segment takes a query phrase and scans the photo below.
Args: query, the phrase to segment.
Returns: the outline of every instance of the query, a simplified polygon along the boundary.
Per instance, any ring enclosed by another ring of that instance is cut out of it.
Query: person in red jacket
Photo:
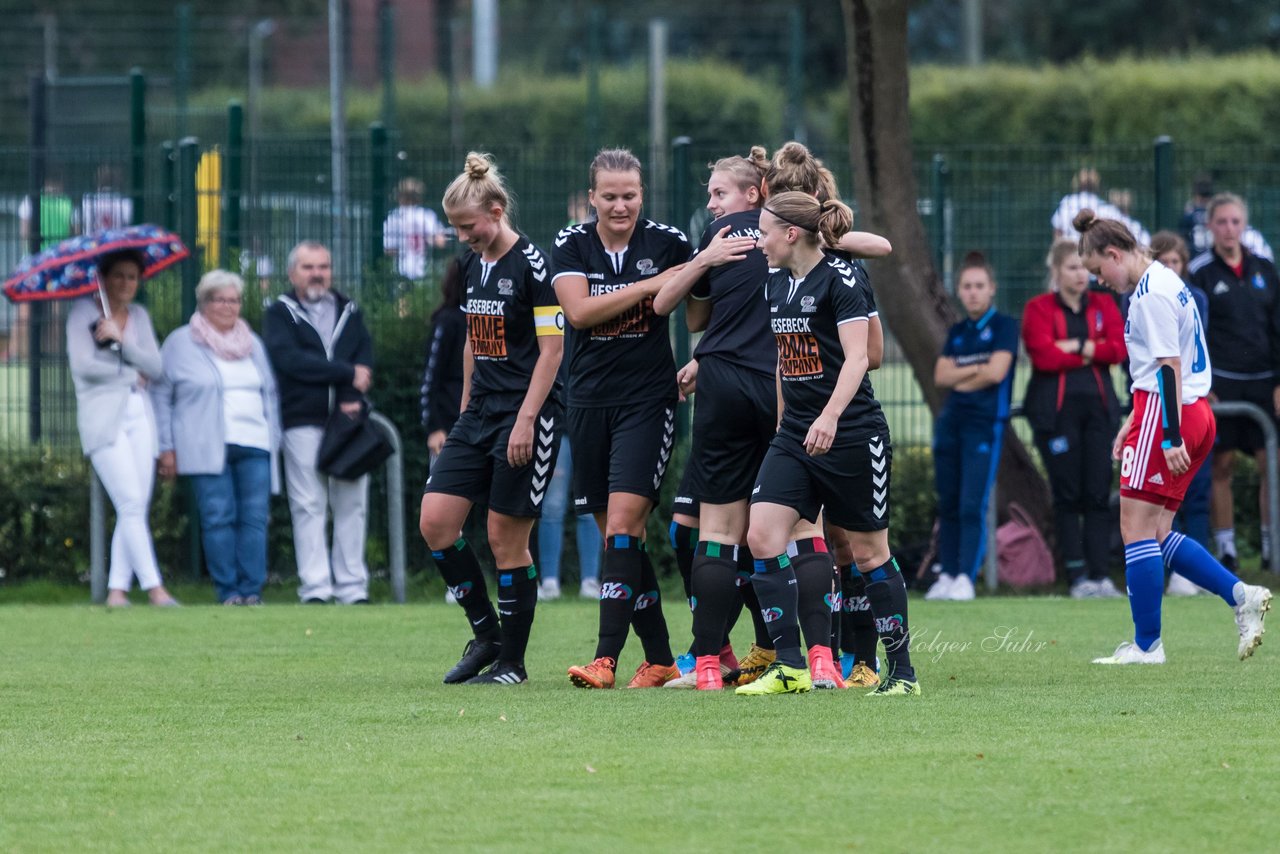
[[[1109,508],[1112,471],[1109,448],[1116,430],[1119,408],[1109,366],[1125,362],[1124,324],[1114,299],[1107,293],[1089,291],[1089,277],[1074,241],[1064,240],[1054,243],[1047,260],[1052,291],[1029,300],[1023,312],[1022,335],[1034,369],[1024,398],[1024,409],[1049,476],[1053,497],[1058,542],[1073,598],[1109,598],[1121,595],[1107,574],[1112,523]]]

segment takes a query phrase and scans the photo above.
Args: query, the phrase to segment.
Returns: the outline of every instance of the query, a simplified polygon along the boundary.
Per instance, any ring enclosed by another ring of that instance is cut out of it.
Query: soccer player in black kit
[[[509,224],[510,194],[488,155],[473,153],[467,155],[465,171],[446,188],[442,206],[452,226],[473,251],[464,258],[464,307],[468,323],[462,413],[450,433],[425,485],[419,527],[445,580],[468,618],[474,635],[459,662],[444,676],[445,683],[514,685],[528,681],[523,661],[537,602],[538,576],[529,548],[530,534],[554,468],[562,431],[563,409],[556,377],[563,350],[564,319],[551,286],[551,268],[542,252]],[[488,503],[488,540],[497,567],[498,611],[491,604],[477,556],[460,531],[474,503]]]
[[[789,192],[769,197],[760,215],[760,247],[774,269],[765,288],[778,351],[778,380],[782,390],[783,416],[753,489],[748,542],[756,560],[753,582],[774,642],[776,659],[759,679],[736,690],[744,695],[806,692],[813,686],[800,641],[798,582],[787,548],[788,534],[799,519],[813,520],[822,509],[832,535],[847,541],[866,584],[866,592],[889,658],[889,671],[874,695],[919,694],[919,685],[910,662],[906,588],[888,547],[890,448],[887,424],[867,377],[867,342],[871,310],[867,284],[852,265],[821,250],[819,235],[833,247],[852,225],[852,211],[836,200],[820,201],[804,193]]]
[[[639,217],[643,199],[641,164],[628,150],[602,150],[591,163],[589,201],[597,211],[598,221],[568,227],[558,234],[552,254],[555,289],[572,330],[569,343],[568,420],[573,458],[573,494],[576,513],[594,513],[606,539],[601,581],[599,638],[593,662],[568,669],[573,684],[586,688],[613,688],[617,661],[631,624],[642,642],[645,658],[627,687],[658,687],[677,674],[655,574],[645,548],[644,531],[673,450],[677,387],[667,319],[654,314],[651,301],[662,285],[689,257],[688,239],[678,229]]]

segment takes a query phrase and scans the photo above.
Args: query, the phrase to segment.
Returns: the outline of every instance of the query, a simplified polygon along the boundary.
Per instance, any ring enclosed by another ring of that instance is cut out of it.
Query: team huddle
[[[468,329],[461,417],[447,438],[424,489],[420,526],[435,562],[475,634],[444,682],[513,685],[528,681],[524,661],[537,600],[538,574],[528,544],[565,429],[572,440],[574,510],[593,514],[605,538],[597,645],[590,662],[567,669],[573,685],[597,689],[614,688],[618,658],[633,627],[645,658],[626,686],[718,690],[733,684],[737,694],[759,695],[864,686],[875,696],[918,696],[921,686],[910,657],[907,588],[888,546],[892,442],[869,376],[883,358],[883,334],[867,272],[857,259],[888,254],[888,241],[852,229],[852,213],[840,200],[832,175],[805,147],[793,141],[768,158],[763,149],[711,163],[707,207],[714,217],[694,250],[680,229],[642,218],[642,164],[625,149],[602,150],[591,163],[589,198],[597,219],[561,230],[548,257],[512,227],[510,194],[488,155],[472,154],[443,197],[444,214],[472,251],[463,262]],[[644,533],[672,458],[677,400],[696,391],[691,450],[673,509],[671,534],[693,619],[689,669],[677,666]],[[461,530],[475,503],[488,505],[487,531],[499,588],[494,609],[477,554]],[[684,303],[691,332],[703,332],[692,362],[677,369],[671,349],[668,315]],[[1144,555],[1158,536],[1171,562],[1188,563],[1188,547],[1171,541],[1162,514],[1141,517]],[[754,624],[754,643],[739,661],[728,636],[744,609]],[[1174,404],[1148,407],[1164,417],[1163,442],[1177,438],[1177,396]],[[1263,594],[1228,587],[1223,596],[1249,598],[1260,639]],[[1177,483],[1198,446],[1169,463],[1170,483]],[[1151,648],[1150,624],[1138,627],[1144,651]],[[562,359],[567,362],[567,389],[556,377]],[[1143,422],[1131,438],[1155,435]]]

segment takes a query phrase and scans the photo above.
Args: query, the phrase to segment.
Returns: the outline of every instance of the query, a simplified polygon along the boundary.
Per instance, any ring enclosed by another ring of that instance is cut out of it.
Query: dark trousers
[[[1090,397],[1067,397],[1057,415],[1053,431],[1035,431],[1035,442],[1048,473],[1052,492],[1059,550],[1071,581],[1084,577],[1097,580],[1108,576],[1112,524],[1109,503],[1113,473],[1111,452],[1116,426],[1102,400]]]
[[[970,417],[945,408],[935,425],[934,446],[935,482],[938,498],[939,540],[939,558],[944,574],[955,576],[963,574],[975,579],[986,555],[987,537],[986,517],[988,503],[998,467],[1004,422],[982,417]]]

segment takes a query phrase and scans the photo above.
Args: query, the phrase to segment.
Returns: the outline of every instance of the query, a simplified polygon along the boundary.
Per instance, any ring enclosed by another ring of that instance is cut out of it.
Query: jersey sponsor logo
[[[782,608],[774,606],[767,608],[762,608],[761,613],[765,623],[772,623],[782,618],[784,612]]]
[[[628,585],[618,582],[604,582],[601,586],[600,599],[619,600],[629,600],[632,596],[632,590]]]
[[[508,278],[501,278],[497,284],[497,288],[499,295],[506,296],[512,296],[514,291],[514,282]]]
[[[817,339],[812,334],[806,333],[787,333],[775,335],[778,352],[781,375],[786,378],[810,377],[823,374],[823,369]]]
[[[839,613],[842,609],[842,592],[825,593],[824,600],[828,605],[832,613]]]
[[[693,501],[692,497],[688,496],[678,495],[673,499],[673,503],[677,504],[692,505]]]
[[[811,295],[806,295],[801,298],[800,305],[800,311],[806,313],[811,313],[816,312],[817,309],[815,297]]]
[[[455,586],[448,586],[449,593],[457,600],[463,600],[473,588],[473,582],[467,581]]]
[[[559,305],[552,306],[535,306],[534,311],[535,333],[537,337],[548,336],[563,336],[565,323],[563,311]]]
[[[504,359],[508,356],[505,332],[505,319],[500,312],[494,315],[478,312],[473,314],[470,304],[478,302],[494,302],[496,301],[469,300],[467,313],[468,333],[473,359]],[[502,303],[496,303],[500,307]]]
[[[574,506],[586,506],[588,503],[588,498],[584,496],[582,497],[576,497],[574,500]]]
[[[643,337],[649,330],[654,314],[652,310],[653,297],[645,297],[640,303],[628,309],[616,317],[592,328],[590,337],[594,340]],[[615,285],[590,285],[590,296],[597,296],[623,289],[633,283],[626,283]]]

